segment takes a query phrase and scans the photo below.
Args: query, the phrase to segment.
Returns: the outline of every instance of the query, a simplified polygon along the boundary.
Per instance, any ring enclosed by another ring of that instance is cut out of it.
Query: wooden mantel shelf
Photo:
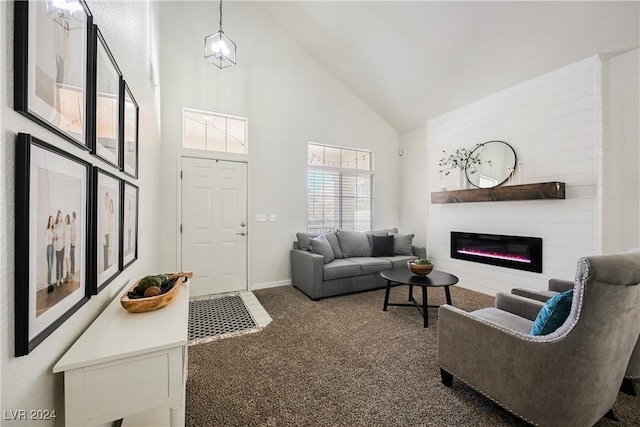
[[[431,204],[456,203],[476,202],[499,201],[530,200],[545,199],[565,199],[565,182],[550,182],[518,185],[502,186],[491,188],[479,188],[460,190],[433,192],[431,194]]]

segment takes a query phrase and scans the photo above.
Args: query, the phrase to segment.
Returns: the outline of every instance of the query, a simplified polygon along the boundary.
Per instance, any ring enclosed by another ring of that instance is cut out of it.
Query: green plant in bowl
[[[423,258],[413,261],[407,261],[407,265],[410,271],[415,275],[421,276],[425,276],[429,274],[433,270],[434,266],[433,266],[432,262],[425,258]]]

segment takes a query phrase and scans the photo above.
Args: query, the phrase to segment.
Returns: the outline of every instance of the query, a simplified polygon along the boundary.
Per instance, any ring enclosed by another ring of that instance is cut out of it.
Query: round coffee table
[[[427,298],[427,287],[444,287],[445,291],[447,304],[451,305],[451,299],[449,287],[458,283],[459,279],[454,275],[433,269],[429,275],[425,276],[419,276],[415,275],[406,267],[401,267],[383,271],[379,274],[387,281],[383,311],[387,311],[387,306],[415,306],[423,317],[423,326],[428,328],[428,316],[427,307],[437,308],[437,305],[428,305]],[[409,301],[412,304],[400,303],[388,303],[391,286],[409,285]],[[422,290],[422,307],[413,296],[413,286],[420,286]]]

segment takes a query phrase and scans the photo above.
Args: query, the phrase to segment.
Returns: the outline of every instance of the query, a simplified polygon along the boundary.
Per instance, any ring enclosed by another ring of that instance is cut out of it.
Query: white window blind
[[[318,233],[340,229],[354,231],[365,231],[373,228],[374,196],[374,177],[372,163],[372,153],[368,151],[336,147],[309,143],[308,148],[308,165],[307,180],[308,202],[308,233]]]

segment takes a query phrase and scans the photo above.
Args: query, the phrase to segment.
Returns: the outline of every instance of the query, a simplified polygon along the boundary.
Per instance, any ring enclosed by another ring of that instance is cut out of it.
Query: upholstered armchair
[[[570,281],[555,279],[551,279],[548,284],[548,290],[544,291],[533,290],[524,288],[515,288],[511,290],[512,294],[531,299],[544,303],[558,293],[563,292],[573,287],[574,283]],[[640,378],[640,336],[637,340],[628,365],[625,374],[620,390],[627,394],[635,396],[636,392],[632,380]]]
[[[469,313],[448,305],[440,306],[439,313],[438,357],[443,384],[450,386],[454,376],[485,395],[519,417],[535,425],[548,426],[573,426],[580,427],[592,425],[612,409],[640,330],[640,252],[586,257],[578,262],[570,313],[566,321],[556,330],[547,335],[537,336],[529,335],[536,310],[543,303],[516,295],[500,294],[496,297],[496,307],[483,309]]]

